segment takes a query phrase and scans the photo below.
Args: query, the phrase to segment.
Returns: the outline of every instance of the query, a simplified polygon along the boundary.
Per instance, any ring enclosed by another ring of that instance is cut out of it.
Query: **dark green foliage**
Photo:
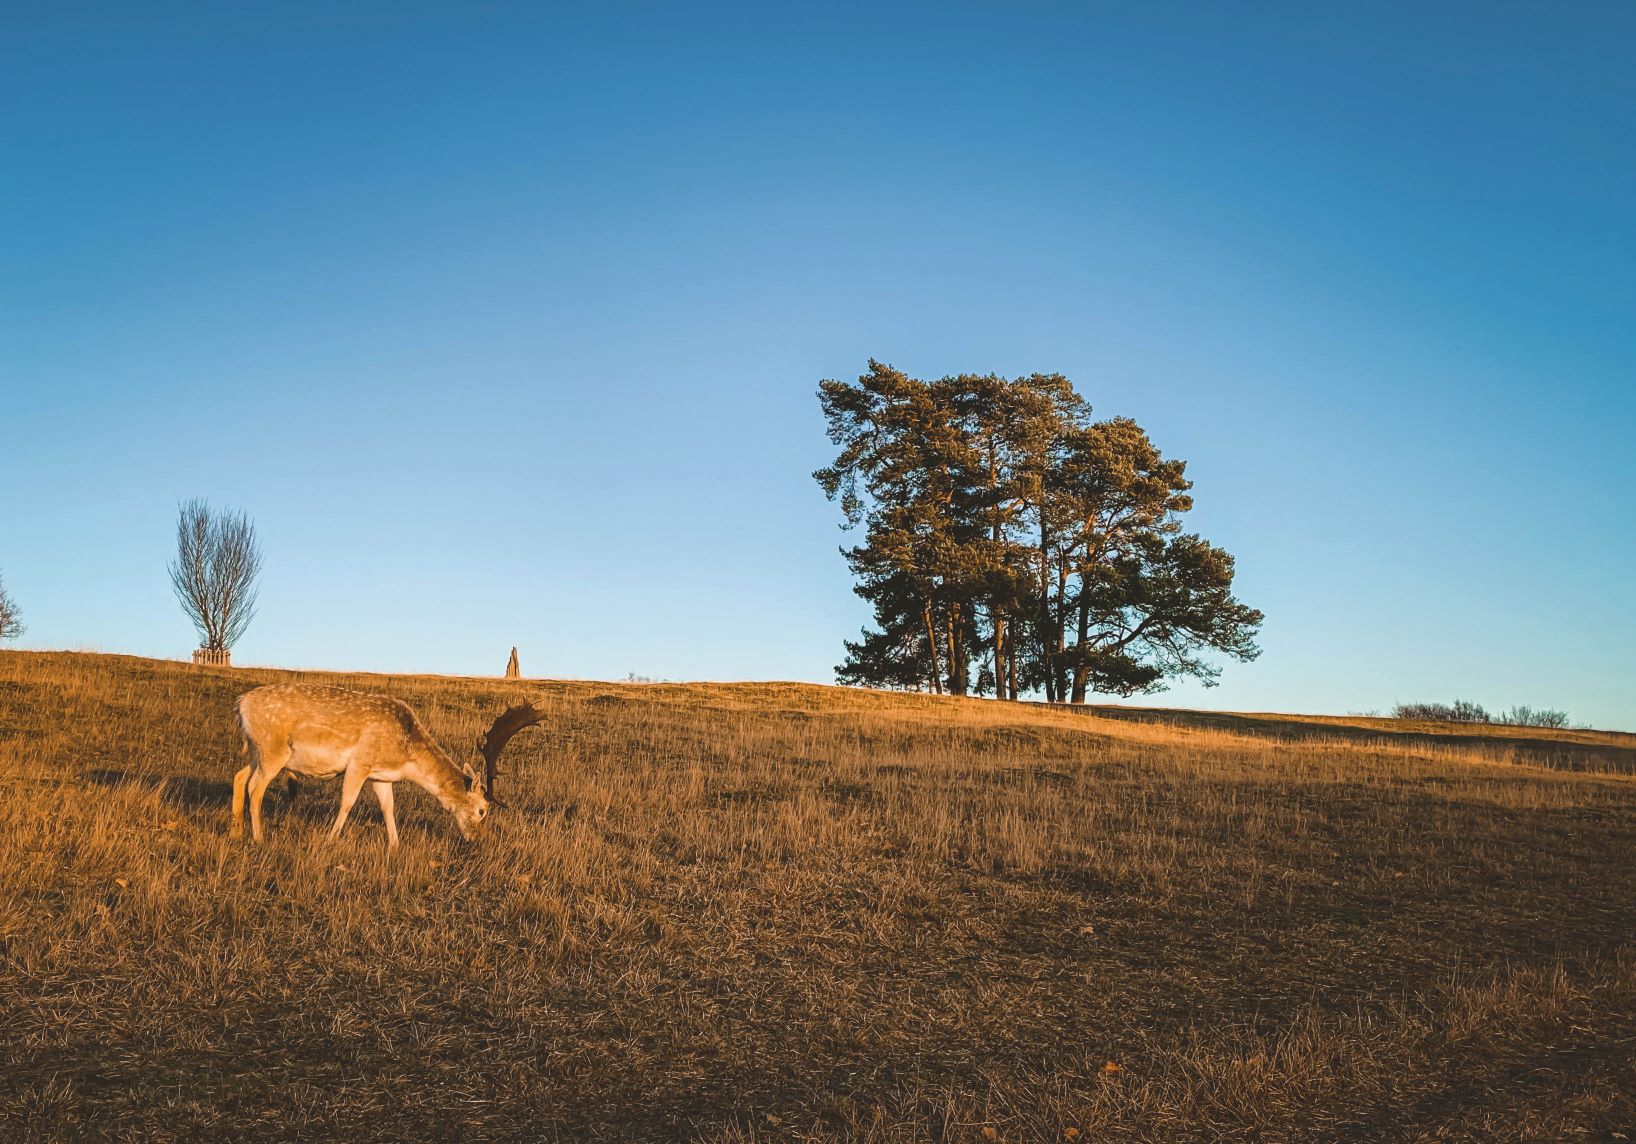
[[[1193,507],[1183,462],[1164,459],[1138,424],[1123,418],[1097,422],[1068,379],[1049,373],[1008,380],[994,375],[958,375],[927,383],[873,360],[855,383],[825,380],[818,390],[831,441],[841,448],[835,462],[813,474],[829,498],[840,501],[847,527],[864,526],[863,543],[843,550],[862,597],[874,606],[876,627],[851,643],[837,673],[841,682],[964,694],[1042,692],[1048,700],[1083,702],[1088,691],[1125,695],[1161,690],[1169,679],[1186,676],[1212,682],[1219,672],[1209,653],[1246,661],[1258,654],[1253,639],[1262,615],[1232,597],[1233,557],[1181,529],[1178,517]]]

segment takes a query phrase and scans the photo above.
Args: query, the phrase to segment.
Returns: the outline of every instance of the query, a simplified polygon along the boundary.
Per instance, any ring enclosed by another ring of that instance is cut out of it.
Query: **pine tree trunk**
[[[1054,643],[1053,661],[1055,665],[1057,702],[1062,702],[1068,699],[1068,672],[1064,659],[1067,635],[1068,611],[1066,603],[1066,587],[1068,579],[1068,569],[1066,559],[1061,559],[1058,564],[1056,596],[1052,629],[1052,639]]]
[[[1086,699],[1088,672],[1088,665],[1085,661],[1085,651],[1088,638],[1089,604],[1082,599],[1078,609],[1077,642],[1077,652],[1076,661],[1073,671],[1073,686],[1071,702],[1075,704],[1084,704]]]
[[[1017,659],[1015,626],[1013,625],[1007,641],[1007,663],[1008,699],[1013,702],[1018,699],[1017,670]]]
[[[994,638],[987,650],[990,656],[991,677],[994,683],[994,691],[996,698],[1005,698],[1002,684],[1003,644],[1003,622],[991,608],[989,612],[991,623],[995,632]],[[974,631],[974,642],[977,637]]]
[[[1056,686],[1056,672],[1052,633],[1054,626],[1051,615],[1050,582],[1049,536],[1044,503],[1040,507],[1039,543],[1040,647],[1047,702],[1054,703],[1058,701]]]
[[[993,677],[996,697],[1002,699],[1010,698],[1006,682],[1008,624],[1004,610],[991,601],[989,612],[993,626]],[[997,551],[1001,550],[1004,534],[1004,524],[998,500],[999,472],[1000,468],[999,445],[995,432],[990,430],[987,440],[988,482],[991,505],[991,539]]]
[[[996,610],[991,616],[995,625],[995,699],[1006,699],[1006,617]]]
[[[925,600],[923,614],[929,643],[930,663],[930,680],[933,694],[942,694],[941,667],[932,603],[929,598]]]

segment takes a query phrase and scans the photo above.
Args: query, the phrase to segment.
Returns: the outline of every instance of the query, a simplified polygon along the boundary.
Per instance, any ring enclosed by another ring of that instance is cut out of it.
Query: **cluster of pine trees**
[[[1136,422],[1123,418],[1098,421],[1067,378],[1053,374],[1015,378],[967,375],[924,381],[872,360],[855,383],[824,380],[818,393],[838,458],[813,474],[831,500],[839,499],[848,527],[863,526],[863,543],[842,551],[876,617],[835,670],[842,683],[1011,698],[1038,692],[1051,702],[1083,703],[1089,691],[1125,696],[1162,689],[1166,680],[1187,675],[1211,683],[1219,673],[1212,658],[1253,659],[1262,614],[1233,597],[1234,558],[1183,528],[1179,518],[1193,506],[1183,462],[1164,458]]]

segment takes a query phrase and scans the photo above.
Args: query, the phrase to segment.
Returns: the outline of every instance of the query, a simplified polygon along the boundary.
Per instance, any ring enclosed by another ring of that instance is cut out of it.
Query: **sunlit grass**
[[[1635,797],[1629,736],[1379,727],[1367,720],[1163,718],[778,684],[634,685],[369,676],[324,678],[401,696],[459,754],[504,704],[525,695],[553,711],[544,729],[520,734],[503,762],[509,809],[471,846],[432,800],[401,784],[402,848],[389,858],[380,816],[362,800],[340,843],[323,841],[338,795],[333,785],[269,799],[268,843],[259,848],[226,838],[227,785],[240,757],[231,701],[246,688],[297,673],[216,670],[111,656],[4,652],[0,668],[0,1123],[44,1137],[84,1134],[156,1139],[245,1132],[266,1136],[787,1139],[1038,1139],[1409,1136],[1545,1139],[1612,1131],[1636,1119]]]

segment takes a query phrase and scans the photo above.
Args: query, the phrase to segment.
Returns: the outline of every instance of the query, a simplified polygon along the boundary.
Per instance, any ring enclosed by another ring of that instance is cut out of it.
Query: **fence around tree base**
[[[228,667],[232,666],[230,656],[230,649],[213,649],[199,648],[192,653],[192,662],[197,665]]]

